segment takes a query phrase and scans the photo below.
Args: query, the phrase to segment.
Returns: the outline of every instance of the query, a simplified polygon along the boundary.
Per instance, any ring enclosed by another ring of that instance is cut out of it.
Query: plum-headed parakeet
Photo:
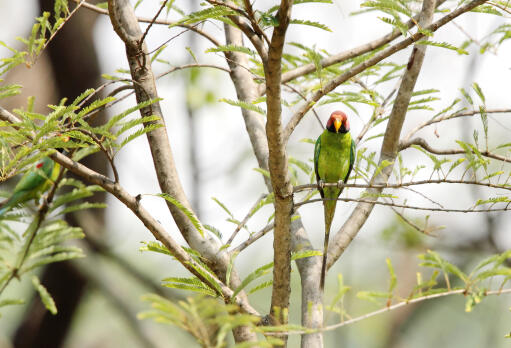
[[[27,171],[16,185],[12,194],[6,201],[2,202],[0,212],[0,217],[13,208],[32,199],[38,198],[44,191],[48,190],[52,182],[56,180],[59,174],[60,169],[60,165],[55,163],[53,160],[48,157],[44,157],[35,163],[34,167]]]
[[[333,219],[338,198],[342,191],[342,187],[324,187],[324,183],[345,183],[348,179],[354,163],[356,153],[355,144],[349,132],[350,128],[347,116],[343,111],[334,111],[327,122],[326,129],[318,138],[315,145],[314,158],[314,166],[320,194],[323,199],[324,210],[325,230],[323,257],[320,286],[323,290],[325,277],[328,246],[329,236],[331,224]]]

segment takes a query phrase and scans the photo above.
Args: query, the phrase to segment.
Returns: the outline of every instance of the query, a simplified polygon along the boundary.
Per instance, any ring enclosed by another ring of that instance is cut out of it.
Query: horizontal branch
[[[427,143],[425,139],[421,138],[416,138],[404,142],[400,142],[399,147],[399,151],[405,150],[413,145],[416,145],[433,154],[444,155],[455,155],[466,154],[465,150],[461,149],[436,149],[432,147]],[[504,162],[511,163],[511,158],[510,158],[496,154],[490,151],[484,150],[485,151],[479,150],[479,151],[482,156],[490,158]]]
[[[413,186],[431,184],[459,184],[476,185],[489,187],[494,188],[502,189],[511,190],[511,185],[509,184],[503,185],[493,184],[485,182],[462,180],[440,179],[431,179],[429,180],[419,180],[415,181],[398,183],[394,184],[386,183],[388,184],[352,184],[324,183],[324,187],[338,187],[365,188],[363,189],[372,188],[388,188],[395,189]],[[306,184],[294,186],[294,193],[311,190],[318,189],[318,184]]]
[[[351,202],[364,203],[368,203],[378,205],[394,207],[406,209],[418,210],[427,211],[448,212],[459,213],[486,213],[490,212],[511,211],[511,208],[509,202],[505,208],[478,209],[477,210],[473,208],[469,209],[455,209],[436,207],[428,207],[414,206],[406,204],[402,204],[390,202],[386,202],[374,200],[370,200],[359,198],[338,198],[337,201]],[[297,209],[306,204],[321,202],[325,199],[311,199],[306,201],[295,203],[294,208]]]
[[[403,140],[407,141],[416,133],[423,128],[427,127],[427,126],[447,120],[449,120],[461,117],[473,116],[481,113],[481,110],[470,110],[472,111],[458,112],[459,113],[445,115],[441,117],[436,117],[429,120],[411,130]],[[504,109],[488,109],[484,110],[485,114],[502,113],[511,113],[511,109],[506,108]]]
[[[356,323],[377,315],[389,312],[402,307],[416,303],[422,302],[428,300],[449,296],[454,295],[460,295],[467,296],[467,289],[457,289],[439,293],[427,295],[403,301],[360,316],[358,317],[343,321],[339,323],[327,326],[319,330],[320,332],[331,331],[344,326]],[[500,290],[485,291],[484,296],[497,296],[503,294],[507,294],[511,293],[511,289],[504,289]],[[283,333],[281,332],[277,334],[285,334],[289,335],[298,334],[306,334],[311,333],[312,330],[297,330]],[[278,333],[265,333],[269,335],[275,335]]]

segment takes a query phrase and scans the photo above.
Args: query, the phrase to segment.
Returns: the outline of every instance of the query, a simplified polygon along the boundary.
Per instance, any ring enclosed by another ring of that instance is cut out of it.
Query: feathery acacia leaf
[[[181,212],[187,216],[190,221],[201,235],[203,238],[204,236],[204,229],[201,223],[194,213],[186,207],[180,202],[176,199],[170,195],[166,193],[162,193],[158,194],[154,194],[152,195],[157,196],[163,198],[168,202],[172,204],[178,208]]]
[[[233,106],[237,106],[241,108],[256,112],[264,116],[266,115],[266,112],[261,108],[251,103],[245,102],[246,101],[236,100],[236,101],[228,99],[223,98],[218,101],[223,102]]]

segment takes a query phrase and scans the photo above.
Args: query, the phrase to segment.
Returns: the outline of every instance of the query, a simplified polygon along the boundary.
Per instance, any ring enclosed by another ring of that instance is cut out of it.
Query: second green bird
[[[334,216],[337,200],[342,191],[343,187],[324,187],[324,183],[345,183],[348,179],[354,164],[356,152],[355,143],[351,136],[349,122],[346,114],[341,111],[334,111],[327,122],[325,131],[319,136],[315,144],[314,159],[314,165],[316,177],[319,187],[319,191],[323,200],[324,209],[325,231],[323,257],[320,284],[320,289],[324,288],[329,235],[332,221]]]
[[[0,217],[13,208],[32,199],[36,199],[49,188],[52,183],[57,179],[60,169],[60,165],[55,163],[53,160],[48,157],[44,157],[36,162],[33,168],[26,172],[17,184],[10,198],[0,204]]]

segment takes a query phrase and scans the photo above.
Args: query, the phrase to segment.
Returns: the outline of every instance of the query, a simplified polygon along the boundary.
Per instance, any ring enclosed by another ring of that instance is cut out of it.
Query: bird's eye
[[[43,163],[41,162],[37,164],[36,167],[38,169],[42,168],[43,167]]]

